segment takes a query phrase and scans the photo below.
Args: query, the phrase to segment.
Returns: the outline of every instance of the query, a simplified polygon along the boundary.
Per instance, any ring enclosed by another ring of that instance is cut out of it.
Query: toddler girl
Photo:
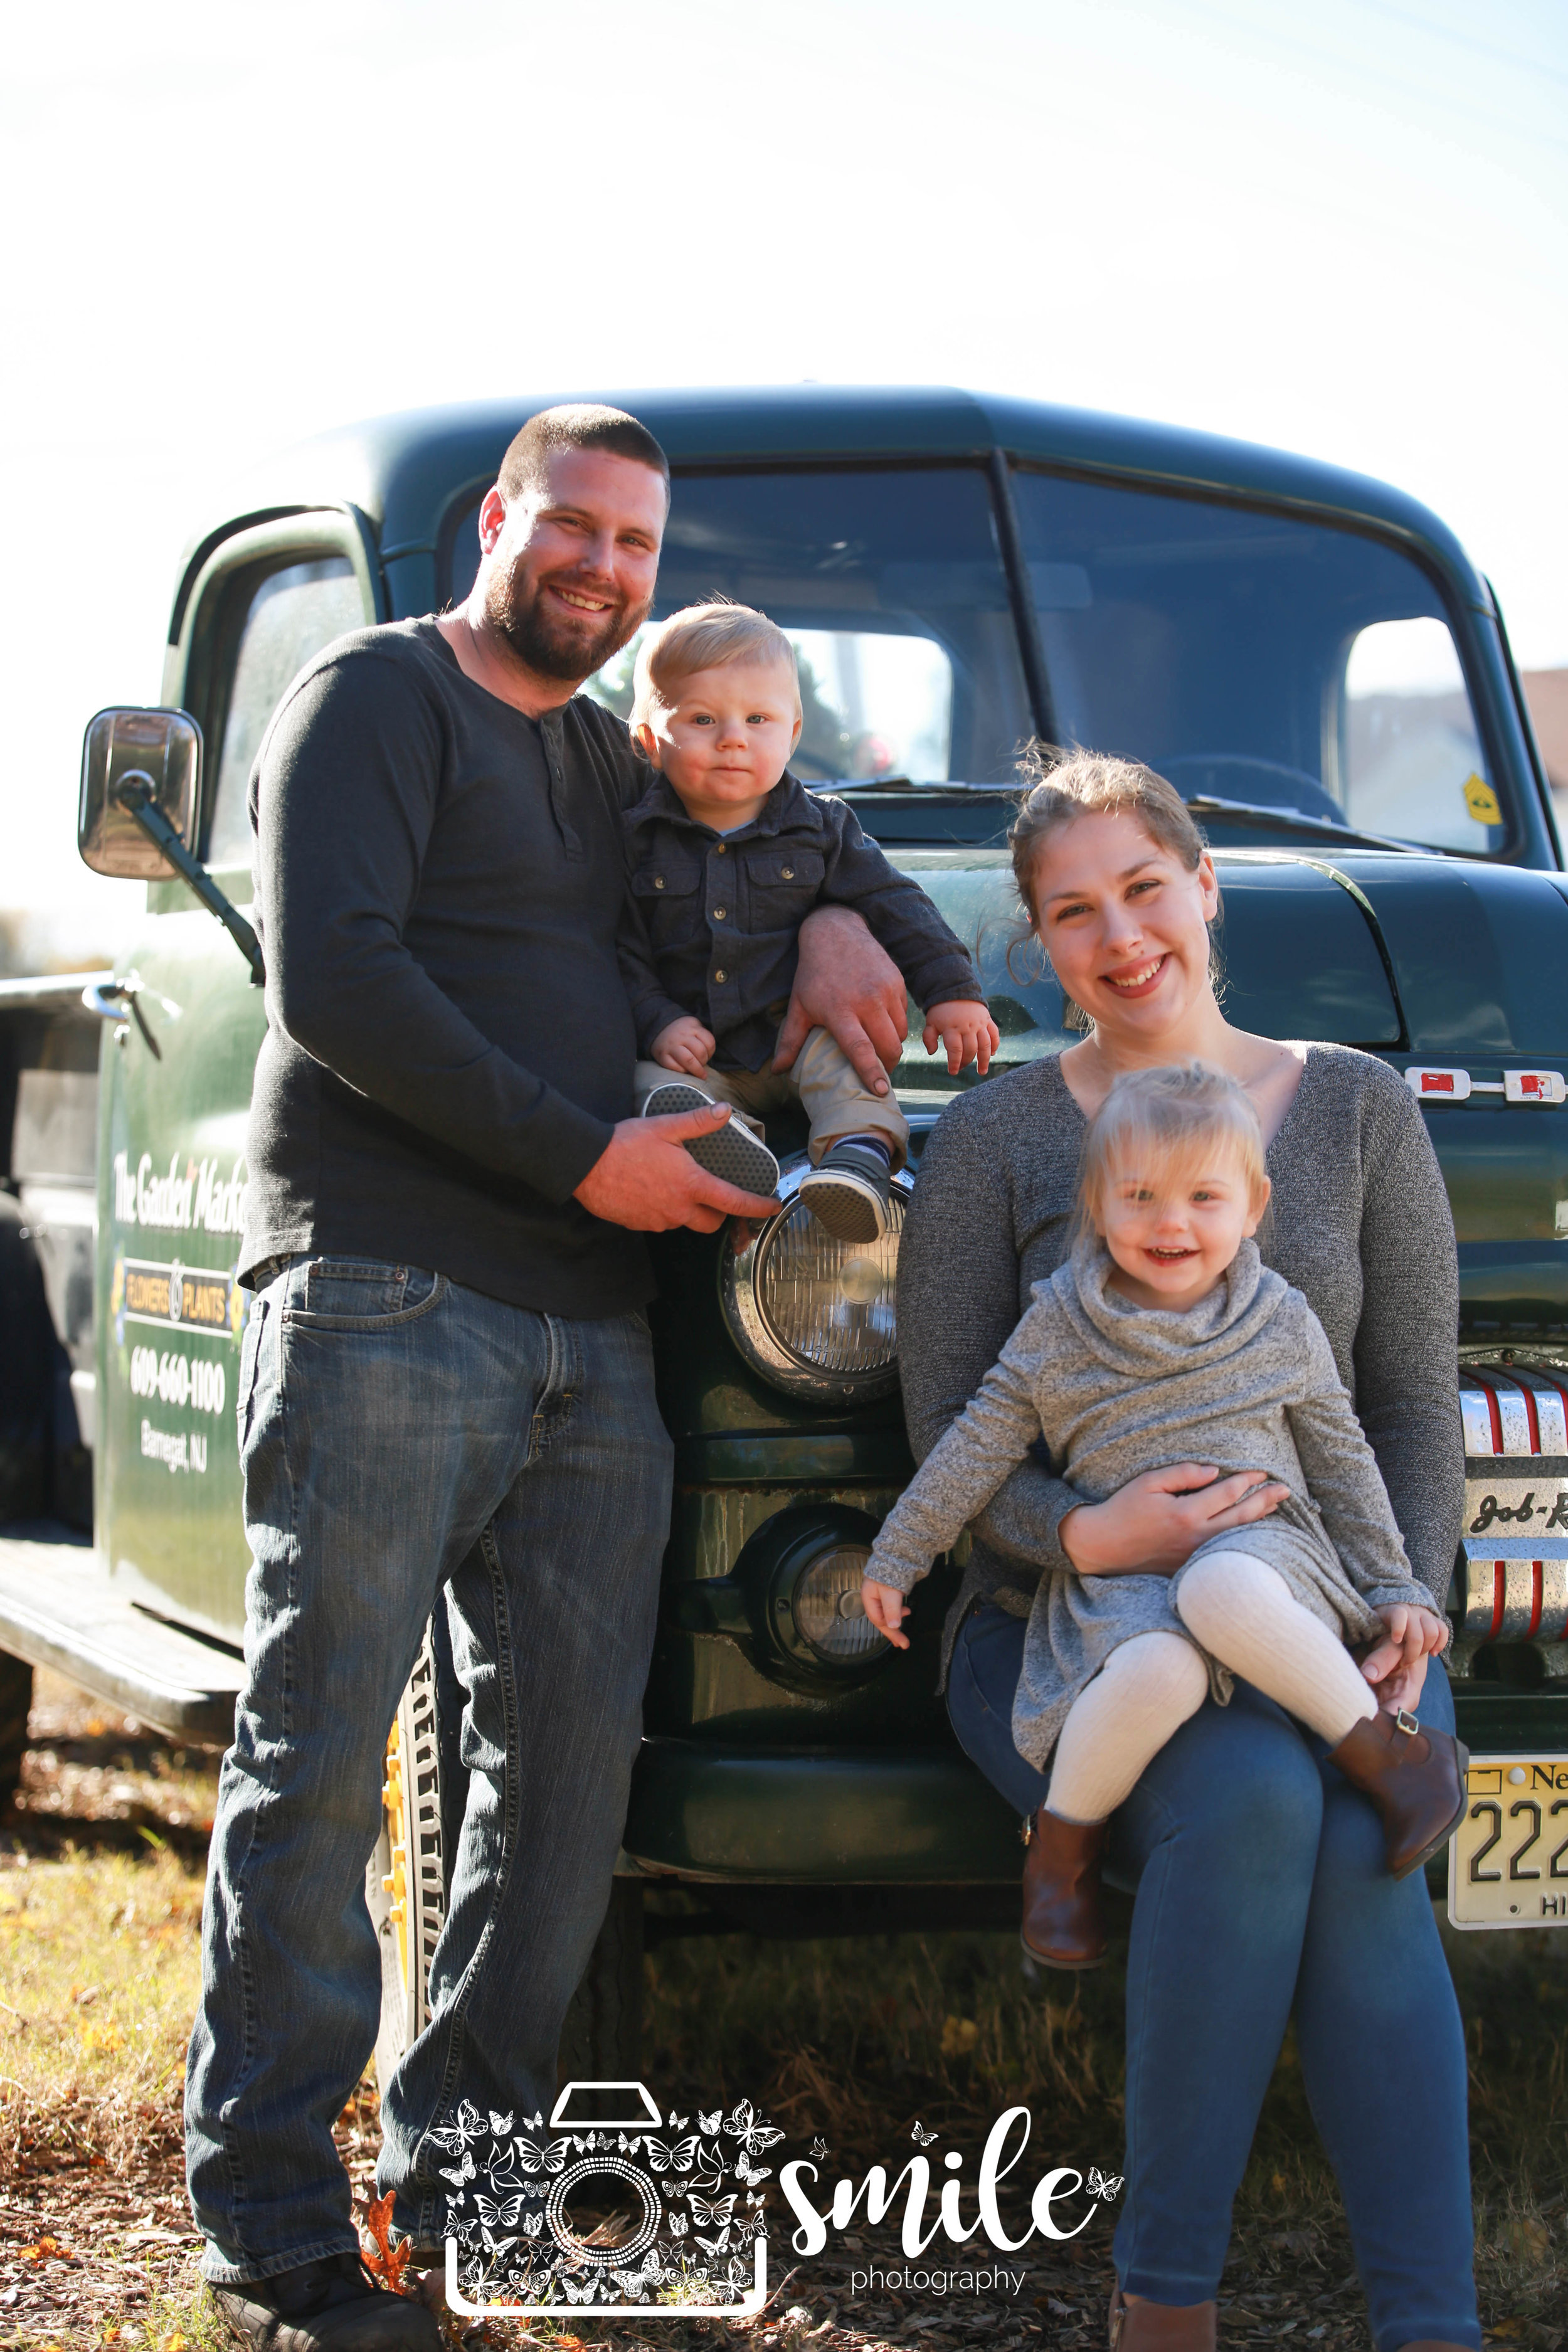
[[[1413,1578],[1383,1482],[1317,1318],[1302,1296],[1262,1263],[1254,1239],[1270,1192],[1257,1114],[1243,1087],[1198,1062],[1124,1074],[1114,1082],[1086,1138],[1076,1241],[1069,1259],[1044,1283],[975,1398],[936,1445],[879,1530],[861,1594],[868,1616],[900,1647],[904,1597],[1043,1435],[1055,1470],[1095,1503],[1146,1471],[1194,1460],[1289,1489],[1272,1516],[1208,1539],[1173,1573],[1100,1573],[1043,1580],[1030,1615],[1012,1727],[1018,1751],[1040,1769],[1056,1750],[1047,1799],[1033,1822],[1025,1876],[1024,1943],[1037,1958],[1062,1967],[1091,1966],[1104,1952],[1098,1871],[1108,1821],[1156,1753],[1209,1695],[1225,1705],[1239,1675],[1327,1741],[1333,1762],[1380,1810],[1390,1872],[1403,1877],[1438,1849],[1463,1809],[1466,1749],[1404,1711],[1384,1714],[1346,1647],[1383,1638],[1377,1609],[1401,1603],[1436,1615],[1433,1595]]]

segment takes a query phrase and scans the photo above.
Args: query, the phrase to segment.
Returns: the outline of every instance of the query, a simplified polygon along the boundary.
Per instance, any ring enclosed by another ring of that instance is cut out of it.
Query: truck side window
[[[269,719],[292,679],[318,652],[336,638],[366,625],[360,587],[347,557],[331,556],[289,564],[265,576],[252,591],[237,642],[222,734],[206,862],[216,869],[250,866],[251,842],[247,800],[249,773]]]
[[[1501,810],[1490,785],[1456,648],[1446,623],[1431,616],[1373,622],[1348,640],[1340,711],[1339,763],[1348,822],[1363,830],[1479,854],[1502,846]]]

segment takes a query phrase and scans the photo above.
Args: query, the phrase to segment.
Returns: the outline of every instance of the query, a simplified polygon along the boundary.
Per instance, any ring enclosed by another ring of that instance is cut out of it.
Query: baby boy
[[[890,1172],[904,1162],[909,1130],[892,1096],[873,1095],[828,1032],[813,1029],[789,1073],[770,1066],[795,974],[799,926],[816,906],[853,908],[897,963],[925,1014],[924,1044],[946,1047],[951,1075],[974,1058],[983,1076],[999,1045],[969,955],[922,891],[867,839],[846,802],[807,791],[786,769],[803,726],[795,657],[787,636],[760,612],[722,601],[679,611],[642,644],[636,666],[632,730],[658,773],[626,818],[630,895],[621,960],[638,1033],[637,1098],[645,1116],[667,1115],[721,1099],[733,1106],[729,1125],[686,1146],[711,1171],[760,1196],[773,1191],[778,1165],[761,1137],[765,1112],[797,1100],[808,1118],[811,1166],[799,1194],[836,1239],[865,1244],[887,1231]]]

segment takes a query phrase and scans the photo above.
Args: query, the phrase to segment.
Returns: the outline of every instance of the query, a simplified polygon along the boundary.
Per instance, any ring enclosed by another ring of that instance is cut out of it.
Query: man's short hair
[[[659,474],[668,493],[669,466],[664,452],[649,430],[627,413],[607,406],[590,404],[566,404],[544,410],[528,420],[508,446],[497,476],[497,487],[507,502],[545,483],[549,456],[561,449],[601,450],[647,466]]]
[[[680,683],[696,673],[737,663],[776,664],[789,671],[798,710],[799,703],[798,672],[794,646],[782,629],[763,613],[719,596],[709,602],[679,610],[647,635],[638,648],[634,672],[634,702],[629,722],[634,728],[650,719],[655,708],[673,708]]]

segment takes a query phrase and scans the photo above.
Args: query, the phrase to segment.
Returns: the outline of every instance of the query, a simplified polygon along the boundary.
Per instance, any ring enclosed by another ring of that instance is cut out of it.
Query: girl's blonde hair
[[[649,720],[656,709],[672,707],[679,683],[698,672],[739,662],[767,663],[787,667],[798,712],[800,706],[798,673],[794,647],[783,630],[763,613],[720,596],[679,611],[643,637],[634,666],[634,694],[629,723],[633,729]]]
[[[1118,1076],[1089,1125],[1079,1164],[1079,1218],[1098,1224],[1107,1184],[1136,1151],[1152,1155],[1138,1173],[1153,1165],[1176,1181],[1201,1173],[1201,1161],[1217,1147],[1239,1168],[1256,1208],[1268,1185],[1263,1140],[1257,1110],[1246,1088],[1227,1074],[1195,1058],[1184,1064],[1130,1071]]]
[[[1053,834],[1089,814],[1128,814],[1189,872],[1195,871],[1206,849],[1205,839],[1178,793],[1167,781],[1140,762],[1080,750],[1065,751],[1036,742],[1029,744],[1017,763],[1025,787],[1008,838],[1016,890],[1026,916],[1008,947],[1008,961],[1038,930],[1036,872],[1040,846]],[[1068,1027],[1089,1028],[1089,1018],[1064,994],[1064,1013]],[[1210,975],[1217,997],[1222,984],[1222,965],[1211,934]]]

